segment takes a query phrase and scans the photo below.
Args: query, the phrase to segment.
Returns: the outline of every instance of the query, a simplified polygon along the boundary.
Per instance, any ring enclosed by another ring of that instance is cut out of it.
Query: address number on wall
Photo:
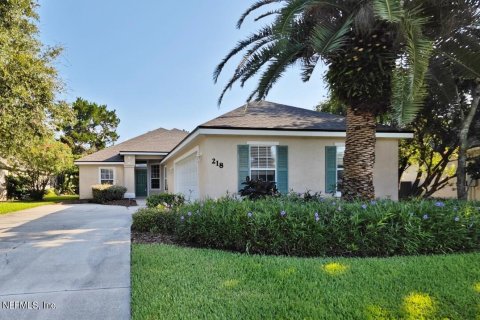
[[[224,166],[223,162],[219,162],[217,159],[213,158],[212,159],[212,165],[215,165],[220,168],[223,168]]]

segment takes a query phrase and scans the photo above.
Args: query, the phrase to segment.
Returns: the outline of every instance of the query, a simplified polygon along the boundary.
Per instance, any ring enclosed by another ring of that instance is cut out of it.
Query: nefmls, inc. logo
[[[18,310],[38,310],[39,308],[39,303],[36,301],[2,301],[1,304],[1,309]]]

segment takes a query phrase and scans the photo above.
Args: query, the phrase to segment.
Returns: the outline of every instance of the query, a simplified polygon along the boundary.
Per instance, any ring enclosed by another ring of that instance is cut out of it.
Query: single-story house
[[[262,101],[243,106],[198,126],[190,133],[180,130],[158,129],[80,159],[76,162],[80,172],[80,198],[92,198],[91,185],[103,183],[122,185],[127,188],[126,197],[142,197],[161,192],[183,193],[190,200],[219,197],[237,193],[247,177],[275,181],[280,192],[304,192],[308,190],[326,194],[335,193],[335,187],[342,176],[346,131],[345,117],[274,103]],[[374,171],[374,182],[376,197],[398,200],[398,139],[413,138],[413,133],[379,125],[377,129],[376,160]]]

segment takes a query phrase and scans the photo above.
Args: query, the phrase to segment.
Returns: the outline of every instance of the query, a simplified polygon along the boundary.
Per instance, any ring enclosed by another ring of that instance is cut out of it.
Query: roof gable
[[[76,162],[122,162],[123,158],[120,154],[120,152],[163,152],[168,153],[182,140],[188,135],[188,132],[177,129],[168,130],[163,128],[159,128],[110,147],[99,151],[81,158]]]

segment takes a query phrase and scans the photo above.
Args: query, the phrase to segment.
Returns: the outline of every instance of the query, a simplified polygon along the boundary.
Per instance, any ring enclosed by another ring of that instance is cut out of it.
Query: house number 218
[[[215,165],[220,168],[223,168],[224,166],[223,162],[220,162],[214,158],[212,158],[212,164]]]

